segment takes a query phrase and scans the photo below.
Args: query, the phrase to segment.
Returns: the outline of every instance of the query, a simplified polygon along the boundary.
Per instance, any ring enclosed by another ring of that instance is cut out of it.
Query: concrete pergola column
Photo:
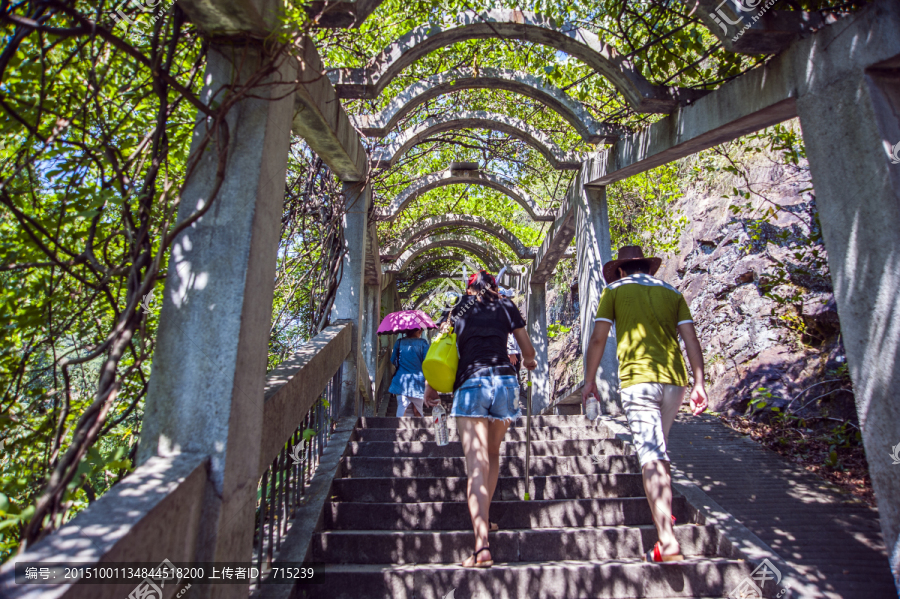
[[[376,401],[365,403],[365,416],[373,416],[375,412],[377,401],[376,397],[378,381],[374,379],[377,375],[378,363],[378,343],[377,328],[380,323],[381,297],[381,289],[379,284],[373,284],[365,283],[364,288],[364,305],[361,332],[361,340],[362,356],[366,363],[368,380],[364,380],[363,384],[368,384],[371,391],[370,396]]]
[[[383,273],[383,279],[381,289],[381,312],[385,315],[402,309],[396,283],[397,273],[392,271]],[[391,366],[388,366],[384,373],[383,378],[376,382],[376,386],[380,387],[383,391],[382,395],[387,395],[386,391],[389,386],[393,374]],[[397,338],[397,335],[384,335],[379,338],[381,348],[386,348],[389,352],[393,347],[393,345]],[[383,401],[382,397],[378,397],[377,401]]]
[[[194,550],[195,561],[247,562],[251,561],[262,430],[263,399],[277,251],[283,204],[293,105],[289,85],[272,85],[279,82],[296,79],[291,62],[284,61],[280,69],[228,112],[228,159],[223,182],[207,213],[179,234],[172,246],[150,382],[145,406],[138,463],[143,464],[152,456],[194,452],[211,457],[207,491],[201,506],[184,508],[202,510],[200,529]],[[208,57],[202,100],[211,104],[225,95],[223,87],[248,79],[267,60],[258,50],[245,46],[211,46]],[[209,202],[216,183],[221,137],[209,142],[184,190],[178,216],[180,222]],[[248,585],[198,586],[198,597],[247,597]],[[190,154],[194,156],[212,123],[201,115],[195,128]]]
[[[362,415],[364,408],[358,403],[360,399],[359,386],[360,373],[356,362],[362,346],[364,298],[365,292],[364,278],[368,212],[371,201],[371,185],[354,182],[344,183],[343,191],[345,206],[345,213],[342,219],[345,253],[342,259],[342,274],[333,305],[330,319],[332,323],[346,322],[353,325],[352,346],[351,351],[343,366],[342,383],[342,401],[345,411]]]
[[[527,331],[536,351],[537,368],[531,373],[532,387],[532,414],[539,414],[550,405],[551,397],[548,351],[548,344],[546,310],[546,283],[530,284],[527,306]]]
[[[576,245],[577,272],[579,287],[579,320],[583,355],[585,355],[594,324],[594,319],[602,291],[606,284],[602,275],[602,265],[612,259],[611,242],[605,187],[587,187],[583,186],[584,168],[575,181]],[[615,331],[613,326],[597,375],[597,384],[600,395],[599,399],[603,413],[613,415],[621,413]]]
[[[900,54],[891,59],[851,75],[836,75],[796,101],[816,196],[816,200],[841,324],[841,333],[854,386],[858,414],[886,546],[890,553],[891,568],[900,589],[900,469],[891,458],[892,448],[900,442],[900,272],[900,164],[891,163],[891,148],[900,141]],[[843,54],[820,53],[817,73],[840,72]]]

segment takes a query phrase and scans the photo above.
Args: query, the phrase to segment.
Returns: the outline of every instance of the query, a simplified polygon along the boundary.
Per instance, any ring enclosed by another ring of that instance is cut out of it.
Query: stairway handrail
[[[310,409],[322,394],[328,383],[350,354],[352,347],[352,324],[340,324],[327,327],[305,344],[267,376],[265,391],[263,423],[263,435],[261,440],[259,476],[263,474],[297,428]]]

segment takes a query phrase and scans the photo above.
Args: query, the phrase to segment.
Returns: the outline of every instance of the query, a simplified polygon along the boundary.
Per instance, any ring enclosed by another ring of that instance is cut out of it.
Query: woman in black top
[[[509,425],[521,415],[517,377],[507,352],[507,337],[511,332],[521,347],[524,367],[529,370],[536,368],[536,353],[525,330],[525,322],[516,306],[509,299],[499,297],[494,277],[486,271],[480,271],[469,278],[466,296],[452,309],[449,319],[455,329],[460,357],[454,389],[454,400],[450,415],[455,417],[466,460],[468,480],[468,504],[476,539],[475,552],[462,563],[463,567],[490,567],[493,563],[488,541],[490,503],[499,477],[499,449]],[[439,404],[438,394],[426,383],[425,402],[430,408]]]

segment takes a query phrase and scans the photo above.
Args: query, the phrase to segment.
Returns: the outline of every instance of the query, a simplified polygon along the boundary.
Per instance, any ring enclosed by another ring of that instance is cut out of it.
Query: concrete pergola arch
[[[401,276],[405,274],[408,275],[417,271],[421,268],[430,263],[442,260],[451,260],[463,264],[467,262],[472,262],[475,260],[470,256],[455,252],[436,255],[427,255],[423,254],[408,262],[403,269],[398,271]]]
[[[504,69],[485,68],[477,70],[463,69],[448,71],[433,75],[411,85],[393,99],[380,113],[373,115],[357,115],[352,118],[353,125],[365,135],[372,137],[383,137],[393,130],[399,121],[416,107],[433,98],[465,89],[502,89],[529,97],[552,109],[572,125],[585,142],[595,144],[615,142],[619,136],[618,129],[598,121],[580,104],[559,88],[544,84],[541,79],[530,74]]]
[[[477,128],[498,131],[514,136],[529,144],[541,153],[556,170],[576,170],[580,168],[582,158],[575,153],[563,152],[546,134],[518,119],[499,114],[482,111],[463,111],[430,118],[415,126],[404,131],[394,143],[378,151],[373,158],[373,167],[378,168],[390,168],[410,149],[432,135],[458,129],[473,129]]]
[[[443,279],[453,279],[455,275],[452,273],[440,273],[416,279],[414,283],[409,287],[407,291],[398,293],[401,299],[407,299],[411,297],[417,288],[426,283],[434,280]],[[462,281],[460,277],[459,281],[461,286]]]
[[[417,309],[424,303],[430,300],[442,290],[441,288],[436,288],[424,293],[417,298],[416,299],[413,304],[412,309]]]
[[[391,270],[403,271],[417,256],[431,249],[442,247],[463,249],[472,253],[489,269],[498,270],[507,260],[491,244],[475,236],[462,234],[445,233],[427,237],[409,247],[394,261]]]
[[[444,171],[431,173],[413,181],[410,185],[400,192],[387,208],[379,209],[376,213],[377,220],[393,221],[406,207],[409,203],[429,191],[446,186],[459,184],[484,186],[503,193],[516,202],[528,213],[532,220],[552,222],[556,215],[551,211],[538,207],[537,202],[524,190],[519,187],[514,181],[500,175],[478,171],[453,171],[449,169]]]
[[[699,97],[704,93],[654,85],[637,72],[631,62],[623,56],[612,46],[601,41],[597,35],[587,30],[572,26],[561,29],[548,17],[518,10],[496,9],[481,13],[466,10],[444,24],[430,23],[416,28],[389,45],[370,61],[367,67],[359,69],[347,68],[336,69],[329,74],[339,97],[351,99],[374,98],[408,66],[433,51],[460,41],[475,39],[512,39],[546,45],[577,58],[605,77],[617,88],[636,111],[646,113],[668,113],[681,102]]]
[[[480,230],[485,232],[509,246],[519,259],[533,259],[536,255],[537,248],[525,246],[519,238],[503,226],[484,217],[458,214],[446,214],[438,216],[430,217],[418,222],[400,243],[387,248],[381,255],[381,261],[394,261],[409,247],[422,238],[431,235],[435,230],[451,227],[461,227]]]

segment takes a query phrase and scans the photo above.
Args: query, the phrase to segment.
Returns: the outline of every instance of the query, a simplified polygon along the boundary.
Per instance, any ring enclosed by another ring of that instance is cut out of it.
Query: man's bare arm
[[[594,328],[590,338],[586,354],[585,369],[585,375],[582,395],[583,404],[591,394],[597,395],[596,374],[603,357],[609,333],[611,329],[611,323],[606,321],[599,320],[594,322]]]
[[[708,397],[705,388],[705,375],[702,351],[693,323],[685,323],[677,326],[679,333],[684,341],[693,375],[694,379],[694,384],[690,399],[692,406],[692,411],[695,416],[703,412],[708,407]]]

